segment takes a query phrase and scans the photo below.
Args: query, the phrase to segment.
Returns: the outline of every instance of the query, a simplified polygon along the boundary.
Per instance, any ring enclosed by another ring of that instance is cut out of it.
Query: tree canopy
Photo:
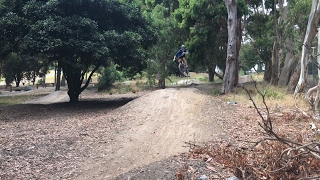
[[[49,1],[43,0],[21,1],[15,4],[8,0],[2,0],[0,7],[6,7],[9,15],[14,14],[17,19],[24,19],[28,22],[26,27],[27,33],[20,32],[16,33],[22,37],[19,47],[29,51],[35,55],[41,54],[46,59],[50,61],[58,61],[62,68],[68,84],[68,92],[71,102],[76,102],[80,93],[87,87],[88,83],[82,86],[83,79],[91,66],[93,69],[90,73],[89,80],[94,72],[101,66],[107,66],[112,60],[122,68],[129,68],[133,71],[139,71],[146,67],[146,51],[156,40],[154,32],[150,22],[144,18],[138,6],[133,3],[127,3],[118,1],[106,0],[69,0]],[[10,22],[4,22],[3,24],[8,25],[13,24]],[[1,28],[4,29],[15,29],[13,28]],[[23,13],[16,13],[17,11]]]

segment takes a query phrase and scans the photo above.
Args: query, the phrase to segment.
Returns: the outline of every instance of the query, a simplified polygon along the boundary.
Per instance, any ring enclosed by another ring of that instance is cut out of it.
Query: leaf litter
[[[71,105],[67,103],[47,104],[49,105],[31,104],[17,105],[3,108],[0,117],[0,179],[78,179],[82,173],[81,165],[89,159],[93,162],[102,160],[105,155],[102,148],[107,144],[112,146],[120,132],[131,129],[126,120],[132,118],[133,114],[127,114],[115,109],[136,98],[147,93],[116,96],[110,103],[105,103],[105,94],[88,92],[81,97],[86,101],[76,105]],[[208,100],[206,106],[201,107],[201,117],[210,117],[220,126],[223,132],[214,137],[203,145],[196,140],[185,142],[185,145],[189,147],[189,152],[175,155],[145,166],[135,168],[112,179],[155,179],[160,177],[167,179],[197,179],[204,175],[209,179],[225,179],[234,175],[240,178],[253,179],[276,179],[282,176],[292,179],[298,179],[298,177],[315,176],[319,175],[319,161],[309,156],[297,157],[294,162],[284,158],[282,162],[276,163],[280,155],[287,147],[281,143],[266,141],[254,146],[253,142],[257,142],[266,137],[258,124],[259,118],[254,108],[243,103],[236,106],[229,105],[223,101],[223,96],[206,96]],[[305,117],[295,110],[282,107],[282,109],[273,110],[271,117],[279,134],[303,142],[308,142],[314,139],[319,139],[319,134],[309,129],[312,122],[316,127],[320,127],[319,123]],[[108,174],[98,174],[99,179],[111,179]],[[287,167],[281,171],[282,164],[290,163]]]

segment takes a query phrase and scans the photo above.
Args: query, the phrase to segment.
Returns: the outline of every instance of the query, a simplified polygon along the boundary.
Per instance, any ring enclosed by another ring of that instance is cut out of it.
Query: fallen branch
[[[316,141],[305,144],[296,141],[281,137],[276,133],[273,130],[273,126],[272,122],[270,118],[270,114],[268,106],[266,105],[265,96],[257,87],[257,83],[254,81],[257,92],[261,95],[263,103],[267,112],[267,116],[268,117],[264,118],[261,113],[248,90],[245,86],[241,86],[247,93],[249,97],[249,99],[253,104],[262,121],[263,122],[259,122],[259,125],[265,132],[269,137],[262,140],[258,142],[256,142],[256,145],[267,140],[277,141],[280,142],[289,146],[290,147],[283,151],[280,157],[280,161],[283,156],[287,151],[287,156],[291,157],[288,161],[287,163],[291,161],[291,159],[296,158],[302,155],[309,154],[316,158],[320,161],[320,152],[318,146],[320,146],[320,143]],[[304,153],[298,153],[298,155],[291,155],[291,151],[301,151]],[[313,89],[317,89],[317,95],[319,91],[320,93],[320,85],[319,88],[317,87]],[[283,168],[278,169],[272,172],[278,171]],[[319,100],[319,96],[317,96],[318,102]],[[309,116],[305,113],[302,113],[307,116]],[[303,112],[302,109],[301,112]]]

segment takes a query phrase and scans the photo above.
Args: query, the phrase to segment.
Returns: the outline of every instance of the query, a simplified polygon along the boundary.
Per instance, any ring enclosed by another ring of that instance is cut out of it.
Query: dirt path
[[[68,102],[69,100],[69,98],[67,92],[68,91],[62,90],[58,91],[54,91],[48,95],[42,97],[38,99],[32,100],[25,102],[25,104],[51,104],[55,103]]]
[[[17,112],[7,109],[3,110],[1,125],[3,133],[0,137],[1,145],[0,158],[5,162],[0,177],[18,178],[63,179],[129,179],[125,174],[134,169],[160,162],[184,152],[188,152],[189,148],[185,142],[196,142],[196,144],[211,140],[220,135],[222,131],[216,120],[221,114],[221,103],[216,101],[212,96],[205,95],[195,88],[189,87],[187,88],[169,88],[140,94],[114,95],[101,94],[85,91],[81,96],[81,101],[89,101],[81,105],[69,106],[64,103],[57,103],[69,101],[66,91],[55,91],[46,96],[27,102],[26,106],[22,105],[15,107]],[[112,102],[138,97],[138,98],[112,111]],[[162,172],[153,176],[161,179],[169,172]],[[11,167],[15,167],[16,173],[12,174]],[[23,117],[22,121],[16,121],[17,117]],[[39,109],[42,113],[35,116]],[[164,169],[158,166],[154,169]],[[174,177],[172,170],[169,174]],[[92,101],[95,97],[99,101]],[[95,106],[92,110],[88,106]],[[21,107],[25,110],[20,112]],[[31,167],[26,169],[22,167]],[[11,133],[16,131],[19,133]]]
[[[116,110],[127,117],[126,123],[129,124],[127,128],[119,133],[112,146],[100,147],[100,155],[105,156],[102,158],[94,158],[82,166],[82,172],[76,179],[110,179],[135,168],[143,166],[169,157],[180,153],[187,152],[189,149],[184,142],[202,142],[210,140],[222,131],[212,118],[208,117],[203,114],[202,109],[208,102],[208,97],[200,93],[197,89],[191,88],[184,88],[180,89],[172,89],[158,90],[150,93],[137,99]],[[98,161],[95,159],[101,159]]]

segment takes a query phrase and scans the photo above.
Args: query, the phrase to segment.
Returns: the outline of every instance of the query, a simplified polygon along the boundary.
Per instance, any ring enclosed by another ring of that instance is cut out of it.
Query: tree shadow
[[[74,103],[62,102],[64,103],[42,104],[21,104],[6,106],[0,108],[0,121],[5,122],[16,122],[27,121],[48,119],[52,118],[77,117],[103,112],[108,113],[115,109],[120,107],[137,98],[138,97],[123,97],[118,99],[101,99],[85,100]]]

